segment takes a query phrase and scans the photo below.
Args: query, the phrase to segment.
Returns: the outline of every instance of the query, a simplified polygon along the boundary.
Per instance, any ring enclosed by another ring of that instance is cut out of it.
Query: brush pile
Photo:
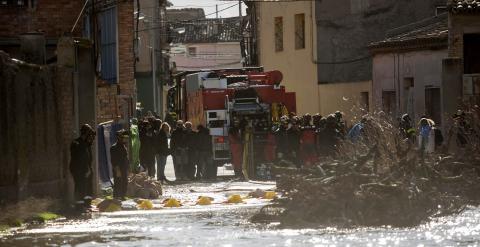
[[[133,174],[129,176],[129,180],[127,190],[127,196],[131,198],[157,199],[162,193],[162,184],[158,181],[154,179],[149,177],[146,173],[141,173],[137,174]]]
[[[416,226],[434,217],[459,213],[468,205],[478,205],[480,201],[480,152],[478,135],[470,135],[469,146],[453,152],[447,146],[456,140],[448,141],[442,150],[431,154],[423,154],[412,144],[398,136],[398,130],[385,116],[377,116],[369,121],[365,128],[365,133],[362,142],[353,144],[345,141],[339,146],[337,155],[333,158],[324,158],[322,163],[312,167],[299,169],[282,167],[275,167],[273,171],[277,180],[277,188],[284,196],[264,208],[252,218],[252,222],[280,222],[280,226],[297,228],[330,226],[335,227],[378,226],[388,225],[398,227]]]

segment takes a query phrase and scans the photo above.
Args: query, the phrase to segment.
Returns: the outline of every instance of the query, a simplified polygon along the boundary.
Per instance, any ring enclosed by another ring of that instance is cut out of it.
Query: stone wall
[[[32,196],[46,196],[60,198],[66,194],[66,178],[68,171],[68,145],[72,138],[73,114],[73,107],[71,93],[71,73],[57,73],[56,66],[42,66],[27,64],[13,60],[5,52],[0,52],[0,148],[2,155],[0,155],[0,203],[10,201],[20,200]]]

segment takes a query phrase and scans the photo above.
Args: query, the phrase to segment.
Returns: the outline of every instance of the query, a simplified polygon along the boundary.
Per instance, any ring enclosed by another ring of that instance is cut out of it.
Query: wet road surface
[[[249,246],[407,246],[480,246],[480,208],[469,208],[460,215],[437,219],[430,223],[414,228],[363,228],[351,230],[342,230],[330,228],[294,230],[278,229],[273,225],[260,225],[249,223],[249,219],[260,207],[269,203],[267,200],[249,199],[240,204],[223,204],[231,193],[245,195],[250,191],[258,188],[266,190],[274,187],[274,183],[256,182],[224,181],[215,183],[194,183],[166,186],[164,198],[172,197],[182,201],[184,205],[180,208],[166,208],[144,211],[124,211],[112,213],[99,213],[94,215],[92,219],[82,220],[53,222],[40,227],[26,229],[14,234],[0,237],[0,246]],[[206,206],[193,205],[199,194],[214,197],[214,204]],[[158,206],[161,202],[160,198],[153,202]]]

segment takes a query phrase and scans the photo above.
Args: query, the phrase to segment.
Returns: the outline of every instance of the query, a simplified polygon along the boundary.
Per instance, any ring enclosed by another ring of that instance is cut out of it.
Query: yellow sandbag
[[[236,194],[232,195],[229,197],[227,202],[230,203],[242,203],[243,201],[242,197],[240,195]]]
[[[173,198],[171,198],[167,200],[164,203],[164,207],[180,207],[181,205],[179,201]]]
[[[213,199],[211,197],[201,196],[200,196],[197,201],[197,205],[211,205]]]
[[[277,196],[275,191],[274,191],[266,191],[263,197],[265,199],[270,199],[268,200],[275,199]]]
[[[97,198],[91,201],[91,205],[96,206],[100,204],[103,200],[99,198]]]
[[[137,204],[137,207],[138,209],[147,210],[153,209],[153,203],[149,200],[143,200]]]
[[[111,203],[113,204],[108,205],[108,207],[103,211],[106,212],[112,212],[121,211],[121,206],[120,206],[117,204]]]

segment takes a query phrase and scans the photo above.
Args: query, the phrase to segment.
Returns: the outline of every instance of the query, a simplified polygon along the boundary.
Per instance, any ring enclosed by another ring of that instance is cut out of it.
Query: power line
[[[344,64],[352,63],[362,61],[368,59],[372,57],[373,56],[369,55],[367,56],[358,58],[349,60],[338,61],[330,62],[322,62],[314,61],[315,64],[326,65]]]

